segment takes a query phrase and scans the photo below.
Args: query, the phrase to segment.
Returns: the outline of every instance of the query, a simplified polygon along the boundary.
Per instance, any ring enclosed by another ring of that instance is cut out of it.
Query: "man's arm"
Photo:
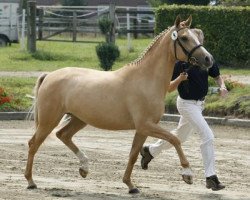
[[[214,79],[217,84],[219,87],[219,92],[222,97],[226,96],[228,93],[228,91],[225,85],[223,78],[219,75],[220,76],[215,77]]]
[[[187,80],[188,76],[188,74],[184,72],[180,74],[177,78],[170,82],[170,84],[168,90],[169,93],[177,89],[178,86],[182,81]]]

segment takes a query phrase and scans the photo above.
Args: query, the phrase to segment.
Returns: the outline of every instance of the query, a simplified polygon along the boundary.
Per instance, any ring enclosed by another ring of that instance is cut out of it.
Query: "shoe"
[[[149,163],[153,158],[154,157],[150,154],[149,150],[149,146],[146,146],[142,147],[142,148],[140,152],[141,156],[142,156],[141,161],[141,165],[142,169],[146,170],[148,169],[148,165]]]
[[[206,178],[206,186],[208,189],[212,189],[213,191],[217,191],[225,188],[225,186],[219,182],[218,177],[215,175],[211,176]]]

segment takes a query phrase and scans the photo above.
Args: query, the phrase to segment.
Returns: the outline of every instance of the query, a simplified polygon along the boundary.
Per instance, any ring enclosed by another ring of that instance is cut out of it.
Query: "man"
[[[178,88],[177,108],[181,116],[178,127],[172,131],[180,140],[182,143],[186,141],[189,135],[195,131],[200,135],[202,142],[200,146],[205,171],[206,183],[206,188],[217,191],[226,187],[219,181],[215,171],[215,159],[213,142],[214,136],[212,131],[202,115],[202,112],[204,108],[204,101],[208,91],[208,76],[213,77],[220,88],[219,93],[223,98],[228,93],[223,80],[220,75],[218,66],[215,64],[208,70],[203,70],[198,66],[195,63],[177,62],[174,69],[172,80],[170,84],[169,91],[170,92]],[[158,140],[156,143],[145,146],[141,149],[141,153],[142,157],[141,162],[142,169],[147,169],[150,161],[159,154],[162,150],[172,148],[171,144],[164,140]],[[203,43],[204,38],[202,32],[198,30],[200,43]],[[197,34],[197,30],[195,30]]]

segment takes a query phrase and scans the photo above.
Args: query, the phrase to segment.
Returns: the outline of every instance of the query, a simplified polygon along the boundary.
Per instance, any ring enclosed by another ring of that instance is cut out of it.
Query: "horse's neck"
[[[130,69],[133,74],[134,79],[142,79],[142,77],[149,83],[147,84],[155,84],[155,88],[156,92],[158,90],[164,97],[168,89],[171,78],[172,78],[173,68],[175,60],[172,54],[170,49],[172,44],[168,36],[166,36],[167,32],[164,36],[157,41],[156,42],[149,51],[150,52],[146,53],[144,57],[136,63],[131,64],[136,66],[128,66],[127,70],[128,69]],[[152,89],[152,85],[151,86]]]

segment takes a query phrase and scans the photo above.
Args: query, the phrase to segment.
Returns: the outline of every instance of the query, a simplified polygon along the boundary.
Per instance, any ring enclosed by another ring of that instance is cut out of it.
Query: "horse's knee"
[[[168,142],[175,146],[177,146],[181,145],[181,142],[179,138],[174,135],[173,134],[170,138],[169,136]]]
[[[62,135],[62,133],[63,132],[60,131],[56,132],[56,135],[58,139],[61,139]]]
[[[63,131],[59,131],[56,133],[57,139],[58,137],[61,141],[65,141],[65,142],[70,140],[71,139],[67,134],[67,133]]]
[[[36,136],[34,136],[29,140],[28,145],[30,148],[32,146],[34,142],[34,137]]]

